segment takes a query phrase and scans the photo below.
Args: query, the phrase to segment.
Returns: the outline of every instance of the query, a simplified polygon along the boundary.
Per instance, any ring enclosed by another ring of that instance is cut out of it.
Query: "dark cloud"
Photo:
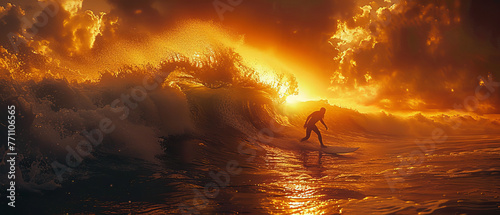
[[[18,61],[14,72],[11,66],[2,65],[2,69],[10,70],[15,73],[16,77],[23,78],[41,78],[44,74],[65,74],[78,73],[78,71],[67,73],[73,69],[60,65],[61,61],[65,59],[79,61],[84,56],[88,54],[92,48],[95,38],[98,33],[101,26],[101,16],[96,15],[91,11],[79,11],[81,1],[48,1],[36,5],[37,11],[26,14],[20,7],[13,4],[8,4],[4,7],[0,7],[0,28],[2,33],[0,39],[0,45],[7,51],[1,56],[5,59],[14,58]],[[84,64],[89,62],[81,61]]]
[[[29,28],[31,25],[28,19],[25,18],[25,11],[18,6],[12,4],[8,4],[4,7],[0,7],[0,33],[0,54],[0,70],[19,73],[23,76],[34,69],[40,70],[45,69],[46,57],[36,54],[31,46],[34,42],[28,37],[27,39],[24,29]]]
[[[2,32],[0,39],[0,45],[5,48],[9,50],[13,51],[12,43],[9,37],[10,33],[19,35],[22,34],[21,18],[25,12],[19,7],[11,4],[7,4],[6,7],[0,7],[0,32]]]
[[[116,16],[120,18],[121,24],[124,28],[132,30],[136,30],[136,28],[141,27],[142,30],[144,27],[148,27],[147,30],[163,29],[167,21],[160,13],[156,8],[152,8],[156,0],[133,1],[135,0],[108,0],[108,3],[111,4],[112,8],[110,13],[112,16]]]
[[[500,48],[500,28],[498,27],[500,22],[500,14],[498,11],[500,8],[500,1],[492,0],[486,0],[482,1],[470,1],[470,6],[464,11],[467,18],[467,14],[471,22],[472,27],[475,33],[478,37],[486,39],[490,41],[495,47]]]
[[[500,80],[500,64],[496,59],[500,58],[500,53],[493,42],[498,38],[495,33],[499,28],[488,23],[498,17],[495,13],[481,14],[478,20],[476,4],[471,1],[450,1],[446,2],[424,1],[403,1],[398,7],[390,10],[386,9],[390,19],[386,21],[380,16],[370,20],[368,25],[356,25],[348,29],[360,28],[362,33],[356,33],[364,38],[349,41],[348,36],[332,41],[339,52],[336,62],[339,67],[332,79],[332,90],[339,93],[348,92],[347,96],[356,97],[358,101],[367,105],[372,105],[391,110],[440,110],[453,109],[455,104],[463,105],[469,96],[474,96],[476,88],[480,84],[479,76],[485,81],[490,77]],[[488,100],[480,101],[478,106],[470,97],[468,106],[478,112],[487,113],[500,113],[500,95],[492,93]],[[479,22],[488,29],[490,40],[483,40],[475,33]],[[339,42],[348,41],[349,47],[344,47]],[[481,93],[486,93],[485,87],[481,87]],[[499,5],[491,4],[486,7],[493,7]]]

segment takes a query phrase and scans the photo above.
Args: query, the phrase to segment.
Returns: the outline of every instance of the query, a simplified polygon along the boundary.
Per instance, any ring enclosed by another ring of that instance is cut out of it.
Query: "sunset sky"
[[[187,38],[214,39],[240,50],[243,57],[260,56],[259,60],[282,67],[297,78],[300,93],[294,97],[299,100],[326,99],[332,104],[348,107],[369,107],[374,109],[401,112],[412,111],[435,112],[463,109],[464,101],[469,105],[471,111],[481,114],[500,114],[500,96],[497,85],[500,75],[500,14],[496,10],[500,2],[492,0],[481,1],[451,0],[442,1],[366,0],[351,1],[339,0],[298,1],[278,0],[207,1],[203,0],[174,0],[170,1],[150,0],[141,1],[129,0],[60,0],[61,7],[49,18],[47,23],[29,31],[30,21],[44,9],[36,0],[4,1],[0,3],[0,32],[18,36],[20,55],[14,56],[15,50],[8,36],[1,36],[2,55],[9,56],[1,60],[4,68],[11,63],[29,74],[48,70],[53,74],[80,74],[79,80],[95,76],[99,71],[115,69],[118,65],[155,63],[164,59],[165,47],[170,49]],[[189,44],[173,48],[176,51],[189,50]],[[50,11],[55,9],[53,5],[40,1],[46,5]],[[185,24],[187,20],[196,20],[197,24]],[[199,48],[203,42],[190,42]],[[71,80],[72,75],[62,75]]]

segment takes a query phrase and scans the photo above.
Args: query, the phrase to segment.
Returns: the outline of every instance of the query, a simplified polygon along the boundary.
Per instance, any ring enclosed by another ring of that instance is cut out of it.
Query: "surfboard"
[[[322,152],[334,154],[344,153],[348,153],[356,151],[360,147],[347,147],[329,146],[325,147],[327,148],[322,148],[320,149]]]

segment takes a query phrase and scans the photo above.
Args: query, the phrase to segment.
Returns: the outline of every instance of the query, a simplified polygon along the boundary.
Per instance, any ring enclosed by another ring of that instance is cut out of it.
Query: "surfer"
[[[326,148],[322,141],[322,137],[320,132],[316,125],[315,125],[319,120],[325,127],[327,131],[329,129],[328,128],[324,122],[323,120],[326,110],[327,109],[323,107],[318,111],[314,112],[308,116],[304,125],[304,128],[306,128],[306,135],[305,137],[301,139],[301,142],[309,139],[311,132],[312,131],[314,131],[317,135],[322,148]]]

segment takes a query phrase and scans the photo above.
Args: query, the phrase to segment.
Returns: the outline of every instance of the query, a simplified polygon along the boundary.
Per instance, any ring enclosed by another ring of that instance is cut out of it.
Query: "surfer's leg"
[[[311,132],[311,128],[308,126],[306,129],[306,136],[305,137],[301,139],[301,142],[309,139]]]
[[[322,147],[327,147],[323,145],[322,138],[322,137],[320,132],[318,128],[316,127],[318,126],[313,125],[315,126],[311,129],[317,134],[318,138],[318,139]]]

